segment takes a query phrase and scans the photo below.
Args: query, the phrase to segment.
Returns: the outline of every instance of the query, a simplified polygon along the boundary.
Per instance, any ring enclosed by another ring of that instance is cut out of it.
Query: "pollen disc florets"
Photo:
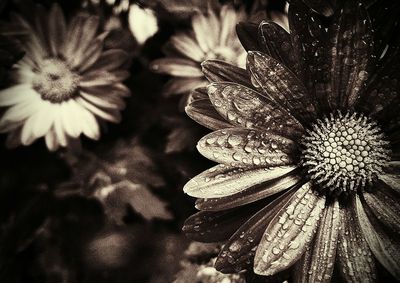
[[[63,101],[67,100],[72,97],[75,93],[79,82],[79,76],[71,71],[70,67],[63,61],[59,59],[51,58],[43,61],[43,62],[39,67],[33,80],[33,88],[41,95],[42,99],[47,100],[54,103],[59,103]]]
[[[373,182],[382,171],[390,159],[389,144],[384,138],[384,136],[377,124],[365,116],[360,114],[351,114],[342,115],[340,112],[322,120],[318,120],[307,133],[302,142],[304,147],[302,154],[302,162],[310,178],[322,192],[329,194],[339,194],[345,192],[354,192],[361,191],[369,184]]]

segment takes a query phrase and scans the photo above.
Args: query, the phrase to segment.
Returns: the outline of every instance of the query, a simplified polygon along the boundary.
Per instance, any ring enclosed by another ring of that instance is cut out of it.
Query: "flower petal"
[[[225,82],[227,81],[236,83],[247,87],[254,88],[250,80],[249,75],[246,70],[223,61],[219,60],[206,60],[201,64],[203,73],[208,80],[212,82]]]
[[[257,274],[267,276],[275,274],[280,271],[285,269],[297,261],[305,251],[307,246],[311,241],[316,231],[321,216],[325,207],[325,197],[316,195],[311,188],[311,184],[307,183],[297,190],[291,198],[279,212],[274,217],[267,227],[256,252],[254,266],[254,272]]]
[[[201,211],[189,217],[186,221],[182,229],[186,236],[194,240],[202,242],[217,242],[229,239],[241,225],[247,221],[250,217],[263,207],[265,206],[265,202],[260,202],[249,206],[245,206],[240,208],[216,212]]]
[[[91,70],[97,70],[112,71],[120,67],[127,61],[129,57],[127,53],[125,51],[118,49],[111,49],[104,51],[95,63],[91,66],[90,67]],[[84,71],[86,70],[81,70]]]
[[[103,41],[99,39],[95,39],[92,43],[87,49],[83,51],[81,57],[77,57],[77,56],[73,59],[73,63],[71,63],[72,68],[74,68],[78,69],[82,73],[84,72],[96,62],[100,57],[103,51]]]
[[[375,264],[375,260],[362,233],[360,225],[358,223],[354,205],[354,200],[349,207],[345,208],[342,214],[342,225],[339,234],[339,238],[337,252],[339,270],[346,282],[376,282],[377,277]]]
[[[119,111],[105,110],[102,109],[88,102],[80,97],[79,97],[77,98],[76,99],[76,103],[77,102],[86,109],[90,112],[103,119],[114,123],[119,123],[121,119],[121,117],[119,113]]]
[[[194,61],[199,62],[203,61],[205,55],[193,37],[187,34],[183,33],[172,36],[170,42],[172,47],[182,55],[187,57]]]
[[[221,24],[220,32],[219,45],[222,46],[232,46],[235,39],[238,41],[236,37],[236,35],[235,28],[238,21],[238,16],[236,12],[233,8],[232,6],[227,5],[223,5],[220,12]]]
[[[295,73],[298,73],[299,66],[295,59],[293,47],[291,41],[290,34],[283,28],[278,24],[274,22],[268,22],[264,21],[260,23],[258,32],[259,36],[260,42],[264,47],[266,53],[270,56],[281,62]]]
[[[301,122],[315,119],[316,110],[312,102],[306,89],[293,73],[279,62],[270,56],[257,52],[249,51],[247,58],[247,64],[252,76],[264,91],[268,97],[279,105],[290,110],[292,115]]]
[[[345,1],[343,8],[336,18],[337,25],[332,25],[333,29],[330,32],[336,35],[333,38],[334,45],[333,49],[332,90],[330,93],[330,101],[332,101],[334,106],[351,107],[355,104],[359,97],[360,90],[364,85],[368,77],[368,63],[371,63],[371,56],[373,53],[373,40],[371,32],[372,29],[369,17],[363,5],[359,5],[359,3],[354,1]]]
[[[187,115],[198,123],[210,129],[215,130],[228,128],[232,126],[222,118],[216,111],[211,103],[209,99],[199,99],[201,100],[196,100],[192,102],[186,106],[185,111]]]
[[[298,63],[298,76],[303,79],[304,84],[312,96],[312,100],[315,106],[319,106],[324,111],[329,111],[328,98],[331,91],[331,44],[326,27],[320,16],[314,12],[301,1],[295,1],[289,7],[289,20],[291,33],[290,34],[293,46],[293,55]]]
[[[255,254],[255,249],[258,245],[267,226],[279,211],[289,200],[294,195],[294,190],[290,190],[267,205],[248,220],[232,235],[227,243],[222,248],[218,256],[215,264],[215,268],[220,271],[226,273],[236,273],[249,266],[253,261]]]
[[[217,43],[217,39],[214,34],[213,29],[216,27],[211,26],[209,20],[204,15],[199,12],[192,17],[192,25],[198,44],[204,53],[206,53],[210,50],[213,50]]]
[[[48,32],[49,32],[47,36],[49,40],[50,49],[53,55],[55,56],[59,55],[60,49],[65,39],[66,33],[66,22],[61,7],[57,4],[53,4],[49,13],[48,20]]]
[[[288,189],[301,185],[301,178],[298,174],[297,170],[294,170],[282,176],[275,179],[261,184],[257,184],[236,193],[232,195],[222,197],[214,198],[210,198],[198,199],[196,202],[196,208],[200,210],[205,210],[216,211],[228,209],[240,206],[260,200],[266,198],[270,196],[274,196]]]
[[[393,231],[400,233],[400,220],[398,216],[400,215],[400,206],[398,200],[398,195],[388,187],[383,184],[379,186],[375,184],[375,189],[372,193],[366,192],[363,193],[363,199],[368,207],[372,212],[379,220],[384,225],[389,228]]]
[[[400,193],[400,178],[398,175],[390,174],[380,174],[379,177],[379,179],[392,188],[392,189],[398,193]]]
[[[373,218],[368,217],[360,200],[357,194],[356,199],[356,210],[361,229],[370,248],[375,256],[384,267],[396,278],[400,278],[400,243],[397,238],[389,236],[375,220],[373,225],[372,222]]]
[[[89,88],[96,87],[105,86],[119,82],[123,81],[129,77],[129,72],[125,70],[113,71],[115,72],[100,71],[94,70],[94,71],[87,73],[83,76],[82,75],[81,80],[79,84],[79,87],[84,88]]]
[[[227,129],[219,130],[211,133],[205,136],[198,142],[197,149],[203,156],[213,161],[233,166],[252,166],[256,167],[267,166],[275,166],[293,164],[297,146],[294,142],[286,138],[271,133],[239,128],[229,128]]]
[[[27,99],[27,95],[29,95],[25,93],[31,91],[31,89],[29,85],[25,84],[20,84],[1,90],[0,91],[0,106],[9,106],[17,104],[22,102]]]
[[[173,78],[171,79],[164,85],[163,90],[163,94],[167,96],[173,95],[180,94],[188,93],[193,90],[200,87],[205,87],[207,84],[207,80],[203,78],[183,78],[177,77],[179,78]]]
[[[203,75],[201,71],[200,66],[197,66],[194,62],[187,59],[177,58],[163,58],[155,60],[151,63],[150,67],[154,72],[166,74],[179,77],[202,77]]]
[[[209,85],[207,89],[211,101],[218,112],[223,117],[232,125],[269,131],[289,138],[294,137],[298,137],[305,131],[300,123],[292,116],[275,103],[259,93],[249,88],[233,83],[225,82],[223,83],[214,83]]]
[[[220,164],[219,164],[201,173],[190,180],[183,188],[184,192],[191,196],[201,198],[211,198],[229,196],[254,186],[262,184],[268,181],[274,180],[285,175],[294,169],[294,167],[285,167],[263,168],[254,169],[246,168],[235,168]]]
[[[263,50],[263,46],[260,46],[259,43],[257,35],[258,35],[258,25],[253,23],[244,23],[242,22],[237,24],[236,29],[237,34],[240,41],[246,51],[259,51]]]
[[[334,267],[339,228],[340,228],[340,210],[338,201],[335,201],[332,205],[328,205],[323,215],[313,243],[308,247],[305,253],[297,265],[299,275],[296,279],[296,282],[330,282]]]
[[[58,149],[59,145],[57,141],[57,139],[53,128],[51,128],[49,132],[46,134],[45,139],[46,144],[47,148],[51,151],[54,151]]]

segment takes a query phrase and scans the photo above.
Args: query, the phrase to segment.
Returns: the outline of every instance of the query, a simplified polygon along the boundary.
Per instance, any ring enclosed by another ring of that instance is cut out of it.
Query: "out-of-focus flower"
[[[186,109],[189,116],[214,131],[200,140],[197,147],[202,155],[219,164],[193,178],[184,188],[185,193],[197,198],[196,207],[201,211],[188,219],[183,229],[193,239],[206,242],[226,242],[216,261],[216,268],[224,272],[235,272],[252,267],[257,274],[270,276],[294,266],[298,282],[330,282],[336,266],[336,272],[347,282],[371,282],[379,280],[378,271],[381,265],[396,279],[400,279],[400,223],[397,216],[400,212],[399,199],[400,182],[399,111],[399,49],[392,45],[383,55],[374,56],[374,44],[371,23],[364,6],[357,1],[345,1],[328,22],[300,1],[291,1],[289,12],[290,34],[274,23],[263,22],[258,26],[259,38],[246,37],[243,45],[254,47],[247,55],[247,71],[216,59],[203,63],[204,73],[213,84],[194,92],[191,103]]]
[[[16,64],[13,73],[15,84],[8,88],[0,91],[0,106],[8,107],[0,121],[0,131],[8,134],[8,145],[13,146],[30,144],[39,138],[44,137],[49,150],[55,150],[60,146],[67,147],[71,140],[78,139],[81,134],[95,140],[99,139],[100,135],[99,123],[105,121],[117,123],[121,120],[120,112],[124,107],[123,97],[128,96],[130,92],[122,83],[130,74],[123,66],[128,57],[126,53],[118,48],[104,51],[103,46],[107,33],[99,33],[99,21],[97,17],[81,13],[77,15],[67,24],[59,6],[55,4],[48,13],[39,7],[33,12],[35,21],[31,22],[16,14],[15,20],[23,31],[27,31],[29,38],[22,43],[26,56]]]
[[[146,40],[154,35],[158,30],[158,24],[157,19],[153,11],[147,8],[143,8],[136,4],[130,6],[128,15],[129,27],[133,35],[141,46]]]
[[[151,65],[151,69],[156,72],[170,75],[174,77],[166,85],[164,91],[166,95],[187,93],[191,90],[197,87],[206,85],[207,82],[201,71],[201,62],[207,59],[220,59],[230,62],[235,65],[244,66],[245,60],[245,51],[241,45],[236,35],[235,28],[236,24],[245,18],[245,11],[237,11],[229,5],[222,5],[217,13],[210,6],[206,13],[196,13],[192,18],[192,30],[181,32],[171,37],[165,48],[166,57],[153,61]]]

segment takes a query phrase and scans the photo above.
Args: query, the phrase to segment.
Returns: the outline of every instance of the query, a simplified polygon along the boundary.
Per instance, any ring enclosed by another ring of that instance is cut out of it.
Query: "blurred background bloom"
[[[129,57],[123,50],[116,48],[104,50],[104,42],[108,34],[99,31],[99,18],[83,13],[74,16],[67,24],[60,6],[54,4],[49,12],[39,6],[35,8],[33,22],[19,15],[15,15],[14,21],[18,23],[21,30],[26,31],[27,37],[21,43],[26,54],[13,68],[12,73],[14,80],[13,85],[0,92],[0,105],[8,108],[0,120],[0,131],[8,134],[8,145],[15,146],[20,144],[29,145],[39,138],[44,137],[48,148],[55,151],[59,146],[66,147],[74,139],[78,139],[82,134],[91,139],[98,140],[100,136],[100,124],[104,121],[118,123],[121,119],[120,112],[125,106],[123,98],[129,96],[130,92],[122,83],[130,74],[123,65]]]

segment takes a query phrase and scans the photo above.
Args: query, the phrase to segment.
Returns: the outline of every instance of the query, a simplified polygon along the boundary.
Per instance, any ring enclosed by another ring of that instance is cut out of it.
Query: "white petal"
[[[77,102],[92,113],[98,116],[103,119],[111,122],[118,123],[120,122],[120,117],[119,112],[111,111],[105,111],[97,107],[86,101],[80,97],[79,96],[76,100]]]
[[[29,85],[25,84],[19,84],[0,91],[0,106],[8,106],[16,104],[24,101],[27,97],[27,95],[31,95],[31,89]]]
[[[80,106],[81,108],[79,112],[80,114],[80,118],[82,119],[81,124],[82,130],[85,135],[90,138],[96,140],[98,140],[100,136],[100,131],[98,123],[92,113],[85,109],[84,107]]]

